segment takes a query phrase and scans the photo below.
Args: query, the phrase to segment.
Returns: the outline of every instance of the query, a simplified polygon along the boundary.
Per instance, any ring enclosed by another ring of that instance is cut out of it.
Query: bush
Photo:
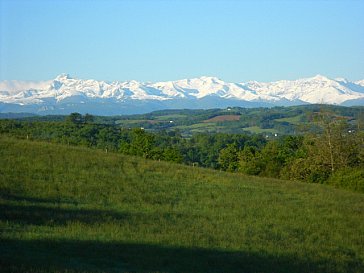
[[[326,182],[326,184],[333,185],[333,186],[348,189],[355,191],[364,193],[364,169],[362,168],[345,168],[347,169],[342,169],[335,172]]]
[[[313,164],[310,159],[304,158],[298,158],[293,160],[283,167],[280,173],[280,178],[285,179],[303,181],[310,183],[318,183],[323,184],[329,178],[331,171],[326,167],[319,164]]]

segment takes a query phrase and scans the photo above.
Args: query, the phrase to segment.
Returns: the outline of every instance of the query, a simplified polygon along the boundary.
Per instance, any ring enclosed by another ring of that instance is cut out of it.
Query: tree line
[[[106,124],[95,124],[93,116],[73,113],[67,117],[65,121],[49,122],[14,120],[0,120],[0,133],[17,137],[55,142],[70,145],[80,145],[95,148],[103,149],[107,152],[118,152],[128,155],[133,155],[156,160],[162,160],[191,165],[212,168],[232,172],[240,172],[245,174],[293,180],[298,180],[313,183],[324,183],[359,191],[364,192],[364,140],[363,125],[359,120],[356,129],[345,119],[322,111],[317,113],[313,122],[314,130],[308,129],[306,134],[295,136],[284,136],[271,140],[262,135],[234,134],[217,133],[213,134],[201,133],[193,135],[189,138],[182,137],[179,131],[167,131],[149,132],[140,128],[128,129]]]

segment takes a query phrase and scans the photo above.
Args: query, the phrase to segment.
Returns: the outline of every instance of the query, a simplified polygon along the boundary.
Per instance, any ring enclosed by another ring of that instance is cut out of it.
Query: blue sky
[[[284,79],[294,79],[321,74],[331,77],[345,77],[351,80],[364,79],[364,1],[306,1],[302,0],[284,1],[204,1],[200,0],[180,1],[115,1],[107,0],[103,1],[19,0],[0,0],[0,80],[40,80],[51,79],[64,72],[79,78],[92,78],[102,80],[117,80],[164,81],[203,76],[216,76],[226,81],[237,82],[250,80],[269,81]]]

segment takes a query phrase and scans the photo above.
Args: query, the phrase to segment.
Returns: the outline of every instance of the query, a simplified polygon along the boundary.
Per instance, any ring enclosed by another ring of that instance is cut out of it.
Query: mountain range
[[[71,77],[67,74],[61,74],[52,80],[36,82],[22,81],[0,81],[0,112],[25,112],[41,114],[68,114],[72,112],[88,113],[100,115],[132,114],[149,112],[154,110],[187,108],[191,109],[222,108],[230,106],[253,107],[265,107],[323,103],[349,106],[358,105],[364,105],[364,80],[352,82],[342,78],[331,79],[322,75],[290,81],[284,80],[273,82],[262,82],[252,81],[237,83],[225,82],[215,77],[204,77],[163,82],[148,82],[142,83],[137,81],[113,82],[99,81],[91,79],[79,79]]]

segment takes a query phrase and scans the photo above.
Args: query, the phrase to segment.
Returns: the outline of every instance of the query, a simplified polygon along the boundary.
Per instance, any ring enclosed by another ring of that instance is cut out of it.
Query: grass
[[[275,119],[275,121],[280,122],[287,122],[291,124],[297,125],[301,125],[303,124],[302,120],[303,114],[299,115],[292,117],[285,118]]]
[[[364,272],[364,195],[313,184],[307,184],[245,176],[163,162],[156,162],[83,148],[0,138],[0,272]]]
[[[147,120],[118,120],[117,119],[116,124],[121,125],[137,124],[145,122],[147,122]]]
[[[257,126],[251,126],[253,127],[249,127],[241,128],[245,131],[251,131],[249,132],[258,134],[262,133],[278,133],[278,130],[274,129],[275,128],[269,129],[263,129]]]
[[[176,119],[178,120],[183,119],[187,117],[187,115],[179,114],[168,114],[170,115],[156,116],[155,119],[158,120],[165,120],[167,121]]]
[[[210,123],[205,122],[207,123],[202,122],[204,123],[198,123],[191,125],[182,125],[174,127],[175,128],[184,131],[188,131],[192,134],[193,133],[198,133],[215,132],[219,132],[219,131],[224,128],[221,126],[217,126],[216,123],[208,122]]]
[[[216,123],[195,123],[197,124],[187,125],[176,126],[176,128],[183,129],[191,129],[208,128],[216,128]]]
[[[221,115],[202,121],[206,123],[216,122],[233,121],[239,121],[241,116],[239,115]]]

